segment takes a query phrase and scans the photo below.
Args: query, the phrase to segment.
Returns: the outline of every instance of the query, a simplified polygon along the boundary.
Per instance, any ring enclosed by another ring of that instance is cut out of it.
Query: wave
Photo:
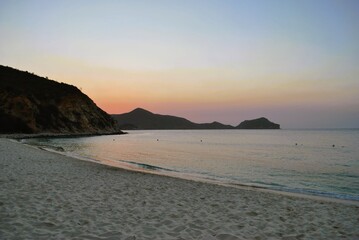
[[[143,163],[133,162],[135,161],[118,160],[119,162],[123,162],[129,164],[134,165],[141,168],[146,170],[163,171],[174,172],[178,172],[178,171],[171,169],[161,167],[153,165]]]
[[[338,199],[346,200],[359,201],[359,196],[344,194],[341,193],[327,192],[317,190],[307,189],[294,189],[287,188],[283,189],[279,189],[277,190],[283,191],[297,193],[308,195],[311,195],[324,197]]]

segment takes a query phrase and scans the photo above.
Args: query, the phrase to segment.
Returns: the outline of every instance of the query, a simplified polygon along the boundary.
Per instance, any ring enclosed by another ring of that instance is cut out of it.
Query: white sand
[[[359,206],[309,199],[251,190],[245,190],[154,175],[126,171],[79,160],[40,150],[5,139],[0,139],[0,239],[345,239],[359,239]]]

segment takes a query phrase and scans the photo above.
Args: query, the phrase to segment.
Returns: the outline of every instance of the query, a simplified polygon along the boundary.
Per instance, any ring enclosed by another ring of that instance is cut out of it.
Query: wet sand
[[[0,239],[210,239],[359,239],[359,209],[357,205],[306,198],[248,189],[241,189],[162,176],[133,172],[79,160],[27,146],[7,139],[0,139]]]

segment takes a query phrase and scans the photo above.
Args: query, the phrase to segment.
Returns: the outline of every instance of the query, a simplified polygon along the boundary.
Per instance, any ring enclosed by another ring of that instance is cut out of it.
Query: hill
[[[221,123],[217,122],[207,123],[195,123],[188,120],[184,118],[173,116],[167,115],[155,114],[151,112],[141,108],[137,108],[132,111],[127,113],[121,114],[112,114],[112,116],[116,121],[120,129],[125,130],[129,130],[140,129],[144,130],[155,129],[218,129],[280,129],[280,125],[272,122],[265,118],[261,118],[250,120],[246,120],[242,122],[236,127],[229,125],[225,125]]]
[[[280,129],[280,125],[272,122],[267,119],[268,118],[261,117],[261,118],[250,120],[246,120],[240,123],[236,128],[239,129]]]
[[[106,133],[117,132],[117,127],[115,121],[107,113],[102,110],[87,96],[74,86],[47,79],[28,72],[18,70],[0,65],[0,133],[60,133],[77,134]]]
[[[198,123],[194,123],[184,118],[174,116],[166,115],[155,114],[151,112],[141,108],[137,108],[132,111],[128,113],[120,114],[113,114],[112,116],[117,122],[120,129],[182,129],[233,129],[233,126],[227,125],[222,124],[217,122],[200,124]]]

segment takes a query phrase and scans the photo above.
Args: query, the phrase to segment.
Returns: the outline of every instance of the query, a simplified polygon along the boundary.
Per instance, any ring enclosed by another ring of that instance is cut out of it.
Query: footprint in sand
[[[245,213],[249,216],[257,216],[258,215],[255,211],[252,211]]]

